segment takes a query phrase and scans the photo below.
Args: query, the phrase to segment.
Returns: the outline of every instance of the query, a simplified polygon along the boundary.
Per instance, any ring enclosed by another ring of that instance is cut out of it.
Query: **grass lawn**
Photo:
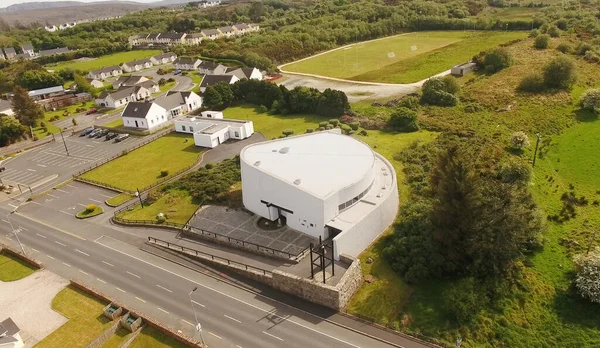
[[[437,31],[435,32],[419,32],[396,36],[343,48],[312,58],[285,66],[285,70],[294,72],[309,73],[352,80],[393,83],[413,83],[449,69],[454,65],[467,61],[481,51],[512,40],[527,37],[527,32],[479,32],[457,31]]]
[[[104,344],[99,347],[101,348],[119,348],[126,340],[130,338],[133,333],[124,328],[119,328],[114,335],[111,336]]]
[[[120,52],[104,56],[91,60],[78,62],[74,61],[60,62],[56,64],[51,64],[44,66],[51,70],[63,70],[69,68],[69,69],[87,71],[104,67],[105,66],[117,65],[138,59],[148,58],[161,53],[161,50],[134,50],[136,51]]]
[[[107,200],[107,204],[108,203],[114,206],[118,206],[130,200],[133,196],[129,194],[125,193],[121,193]]]
[[[166,348],[170,347],[175,348],[183,348],[188,347],[171,337],[164,334],[150,327],[145,327],[140,334],[132,343],[128,348]]]
[[[112,321],[103,316],[102,311],[106,303],[72,286],[69,286],[60,291],[52,301],[52,308],[69,319],[68,321],[34,346],[37,348],[64,348],[67,341],[70,348],[81,348],[85,347],[102,332],[112,325]]]
[[[36,271],[36,269],[24,261],[6,253],[0,252],[0,281],[4,282],[15,281],[26,277],[30,275]]]
[[[176,84],[178,82],[174,81],[172,82],[168,82],[161,86],[159,86],[159,88],[160,92],[158,93],[152,94],[155,95],[168,91],[173,88]]]
[[[82,175],[83,178],[100,182],[131,192],[141,189],[150,185],[161,179],[161,171],[166,170],[171,175],[194,164],[199,158],[202,148],[195,146],[192,136],[187,134],[170,133],[146,145]]]
[[[103,209],[101,207],[97,207],[97,206],[92,210],[91,211],[86,209],[80,212],[75,216],[80,219],[90,218],[99,215],[103,213]]]
[[[187,76],[191,78],[193,82],[196,86],[197,87],[199,86],[204,76],[204,75],[197,72],[198,71],[194,71],[190,73],[189,72]]]
[[[195,202],[187,191],[179,190],[171,190],[150,205],[145,204],[143,209],[139,204],[132,209],[121,213],[119,217],[132,220],[155,220],[159,213],[163,213],[166,217],[168,222],[184,224],[186,223],[199,206],[199,202]]]
[[[76,115],[76,108],[85,108],[86,111],[96,106],[94,100],[83,103],[84,104],[80,103],[56,110],[57,111],[46,111],[44,114],[44,118],[42,121],[46,123],[47,128],[47,132],[40,126],[33,128],[34,135],[41,139],[52,134],[60,133],[60,127],[55,126],[51,123],[50,119],[57,116],[61,119],[66,117]],[[65,111],[69,112],[69,116],[63,116]]]
[[[122,127],[123,125],[123,121],[120,117],[108,123],[103,125],[104,127],[117,128]]]

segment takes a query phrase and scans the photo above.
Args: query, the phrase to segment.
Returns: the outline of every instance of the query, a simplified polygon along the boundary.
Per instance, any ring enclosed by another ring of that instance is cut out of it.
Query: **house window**
[[[194,131],[192,126],[189,127],[190,132],[193,132]]]
[[[126,96],[125,101],[126,102],[128,102],[128,98]]]
[[[182,125],[182,131],[186,131],[186,126],[184,125]]]
[[[150,119],[150,123],[153,124],[154,122],[153,118],[151,121]]]
[[[240,136],[238,131],[235,131],[234,134],[235,137],[239,137]]]

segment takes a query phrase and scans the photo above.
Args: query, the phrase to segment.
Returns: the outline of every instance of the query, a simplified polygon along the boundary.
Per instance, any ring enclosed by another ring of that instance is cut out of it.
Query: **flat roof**
[[[265,173],[273,176],[292,185],[299,187],[317,197],[324,198],[333,193],[358,182],[374,168],[376,155],[368,145],[349,136],[339,134],[332,132],[323,131],[248,145],[241,151],[241,159]]]

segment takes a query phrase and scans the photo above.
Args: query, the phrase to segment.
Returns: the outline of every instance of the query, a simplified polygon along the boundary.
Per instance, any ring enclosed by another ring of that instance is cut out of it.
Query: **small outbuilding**
[[[454,76],[462,77],[463,76],[474,71],[476,68],[476,64],[472,62],[466,62],[468,63],[463,63],[452,67],[451,70],[451,74]]]

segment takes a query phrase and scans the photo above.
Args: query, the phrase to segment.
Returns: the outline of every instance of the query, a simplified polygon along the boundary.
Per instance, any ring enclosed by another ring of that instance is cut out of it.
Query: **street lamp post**
[[[196,323],[196,329],[200,334],[201,341],[204,346],[205,344],[204,338],[203,336],[201,324],[199,323],[196,311],[195,310],[194,304],[190,295],[198,289],[198,287],[196,287],[188,294],[190,301],[191,307],[192,307]]]
[[[138,190],[140,189],[136,189],[135,196],[139,198],[140,204],[142,209],[144,207],[140,191]]]
[[[66,152],[67,156],[70,156],[67,145],[64,138],[62,128],[60,131],[61,136]]]
[[[11,221],[9,217],[9,215],[13,214],[16,210],[16,207],[13,211],[7,214],[6,215],[7,221],[8,221],[11,228],[11,232],[13,232],[16,237],[22,251],[25,256],[26,254],[23,245],[20,240],[18,234],[18,232],[15,232],[15,230]]]

